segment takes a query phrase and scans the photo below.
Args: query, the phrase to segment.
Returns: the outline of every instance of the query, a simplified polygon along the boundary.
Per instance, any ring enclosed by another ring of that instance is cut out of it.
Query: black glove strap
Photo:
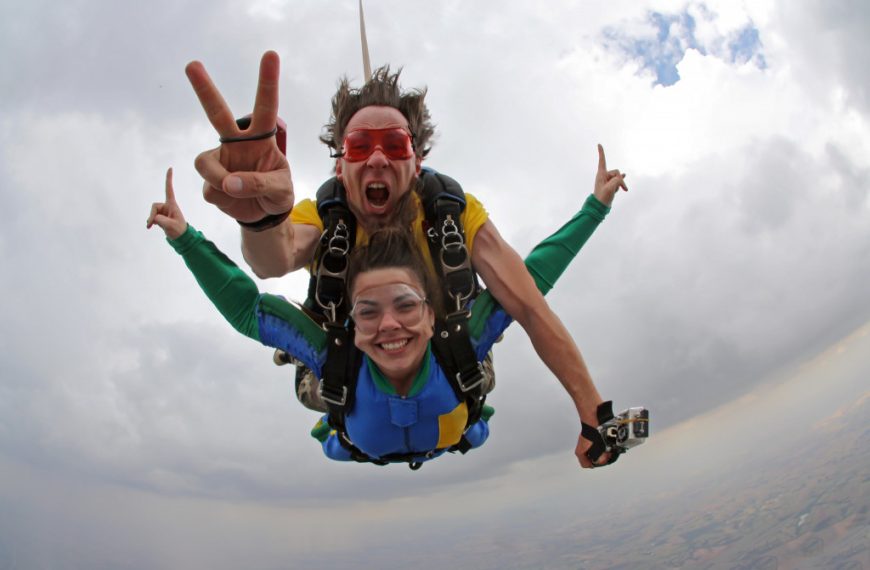
[[[277,124],[271,131],[249,135],[244,135],[236,137],[220,137],[219,140],[222,144],[231,143],[253,141],[266,139],[276,135],[278,131]],[[250,127],[252,120],[251,116],[246,116],[236,120],[236,123],[239,129],[244,130]]]
[[[260,220],[253,222],[244,222],[237,220],[240,226],[252,232],[261,232],[279,225],[283,223],[290,215],[290,210],[284,213],[268,215]]]
[[[593,463],[593,467],[599,467],[612,464],[617,460],[620,454],[619,450],[615,448],[608,449],[603,437],[597,428],[581,422],[581,436],[586,439],[592,442],[592,445],[586,453],[587,458]],[[606,401],[598,406],[596,413],[599,426],[611,420],[614,416],[612,410],[612,401]],[[602,454],[609,451],[610,455],[608,462],[603,465],[597,465],[596,462]]]
[[[247,135],[235,137],[220,137],[219,140],[222,144],[231,143],[254,141],[266,139],[276,135],[278,130],[276,126],[270,131],[251,135]]]

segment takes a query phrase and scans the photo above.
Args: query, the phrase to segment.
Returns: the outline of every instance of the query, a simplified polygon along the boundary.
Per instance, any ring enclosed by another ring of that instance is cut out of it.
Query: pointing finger
[[[175,203],[174,187],[173,189],[172,179],[173,171],[171,167],[169,167],[166,173],[165,189],[166,201],[168,203]]]
[[[604,150],[602,144],[597,144],[599,158],[598,165],[598,169],[599,173],[607,172],[606,164],[606,160]]]

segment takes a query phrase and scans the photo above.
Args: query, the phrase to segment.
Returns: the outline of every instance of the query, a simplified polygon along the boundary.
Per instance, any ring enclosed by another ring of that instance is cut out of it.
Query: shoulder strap
[[[443,369],[457,398],[466,403],[469,413],[466,428],[479,421],[485,398],[483,387],[484,374],[481,363],[477,359],[469,334],[467,302],[477,294],[480,288],[472,266],[461,218],[466,206],[465,194],[458,182],[450,177],[431,170],[423,170],[421,194],[425,216],[424,228],[434,265],[439,275],[444,290],[448,313],[444,320],[437,321],[432,344],[436,358]],[[464,437],[456,448],[464,454],[470,447]]]
[[[436,323],[432,343],[433,352],[458,400],[466,403],[468,414],[465,429],[477,423],[480,419],[486,396],[483,390],[484,373],[482,364],[477,360],[468,332],[468,311],[453,312],[444,320],[439,319]],[[471,448],[464,436],[456,448],[464,454]]]
[[[312,267],[307,304],[319,309],[325,318],[323,326],[327,334],[327,354],[320,381],[320,395],[328,410],[328,422],[337,432],[341,440],[351,445],[346,433],[345,416],[353,406],[358,375],[362,362],[362,354],[354,345],[354,331],[347,318],[349,307],[345,301],[348,254],[355,244],[356,230],[356,221],[347,204],[345,189],[336,176],[323,183],[317,192],[317,209],[323,223],[324,229],[315,257],[315,263]],[[358,461],[363,454],[353,448],[351,452]]]
[[[331,427],[341,434],[346,434],[345,427],[345,416],[353,408],[358,375],[362,364],[362,353],[354,346],[353,337],[353,330],[343,323],[328,322],[324,324],[328,336],[327,357],[323,367],[319,390],[320,395],[328,410],[328,420]]]
[[[459,310],[480,290],[472,267],[461,218],[466,205],[465,194],[458,182],[447,176],[426,168],[421,176],[422,185],[420,193],[425,215],[424,227],[433,263],[441,279],[448,303],[451,309]]]
[[[315,255],[315,263],[312,267],[307,304],[322,311],[329,320],[341,321],[348,311],[347,305],[344,301],[345,289],[345,280],[348,264],[348,254],[355,244],[356,232],[356,221],[347,204],[345,189],[337,178],[333,177],[324,183],[317,192],[317,209],[325,228]]]

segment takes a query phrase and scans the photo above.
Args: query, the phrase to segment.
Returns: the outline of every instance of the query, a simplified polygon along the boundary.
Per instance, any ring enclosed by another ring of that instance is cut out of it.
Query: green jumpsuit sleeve
[[[255,340],[260,341],[259,329],[256,308],[260,298],[259,291],[252,279],[199,232],[189,224],[185,232],[175,240],[166,239],[174,250],[182,256],[186,264],[207,296],[228,322],[239,332]]]
[[[610,208],[601,203],[594,195],[590,195],[585,202],[583,208],[556,232],[538,244],[526,258],[525,263],[539,290],[545,295],[552,289],[558,279],[608,213]]]
[[[202,289],[222,315],[237,331],[264,344],[281,348],[294,356],[305,360],[307,365],[316,366],[315,362],[308,357],[323,350],[326,340],[325,332],[299,308],[282,298],[271,294],[260,294],[254,281],[199,232],[189,225],[184,233],[175,240],[166,240],[181,255]]]

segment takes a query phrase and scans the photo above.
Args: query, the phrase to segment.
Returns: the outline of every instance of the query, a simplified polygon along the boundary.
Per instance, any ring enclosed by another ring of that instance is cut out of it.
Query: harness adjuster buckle
[[[318,392],[322,400],[327,403],[336,406],[342,407],[346,405],[348,392],[347,386],[341,386],[340,397],[337,392],[327,387],[325,382],[321,380]]]
[[[340,289],[343,289],[348,267],[347,255],[350,249],[350,236],[348,226],[340,219],[333,229],[333,234],[329,235],[330,228],[326,228],[321,236],[321,247],[324,251],[319,260],[316,271],[316,284],[314,296],[317,303],[322,309],[329,310],[331,305],[340,306],[344,299]],[[326,290],[326,282],[326,277],[335,280],[330,283],[330,290]],[[338,292],[335,287],[337,281],[341,284]],[[330,297],[330,299],[324,299],[324,295]]]
[[[449,247],[442,248],[440,255],[441,264],[449,271],[453,271],[470,268],[471,266],[466,246],[463,242],[459,242],[457,245]],[[445,257],[448,255],[459,257],[461,255],[461,261],[458,259],[456,263],[452,263]]]
[[[483,383],[485,376],[482,363],[477,362],[476,368],[471,372],[470,377],[471,383],[467,384],[464,381],[462,372],[457,372],[455,376],[458,385],[463,393],[469,392],[479,387]]]

